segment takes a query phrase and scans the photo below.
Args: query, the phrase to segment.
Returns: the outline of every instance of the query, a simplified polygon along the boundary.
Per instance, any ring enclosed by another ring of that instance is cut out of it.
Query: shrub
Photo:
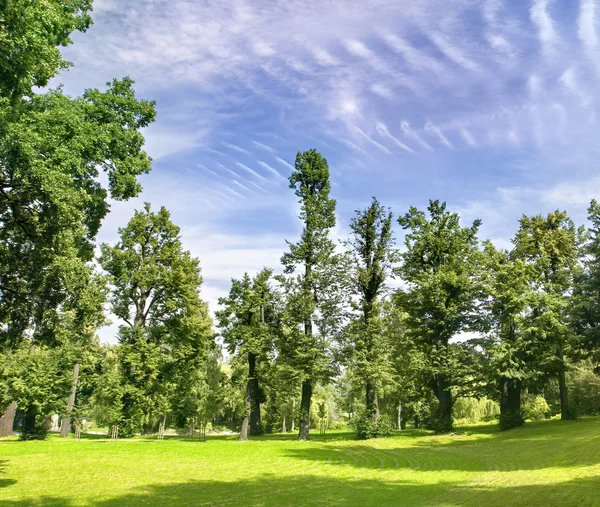
[[[359,439],[363,440],[372,438],[385,437],[389,436],[394,432],[395,427],[391,419],[388,415],[382,415],[375,421],[373,421],[369,413],[361,413],[351,420],[350,423],[353,427]]]
[[[549,412],[550,408],[544,397],[540,395],[535,396],[535,395],[528,394],[523,398],[522,411],[524,419],[537,420],[545,419]]]

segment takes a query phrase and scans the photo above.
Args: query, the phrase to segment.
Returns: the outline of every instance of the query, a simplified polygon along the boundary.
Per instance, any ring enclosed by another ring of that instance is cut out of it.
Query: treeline
[[[578,228],[564,211],[521,218],[508,251],[479,238],[480,221],[465,224],[440,201],[431,201],[426,209],[411,208],[397,216],[375,199],[353,216],[347,241],[337,244],[331,236],[337,220],[327,161],[314,149],[298,154],[289,182],[301,209],[302,234],[289,242],[280,264],[234,281],[228,296],[222,298],[213,323],[201,294],[200,262],[182,247],[179,230],[164,207],[154,211],[147,203],[119,233],[119,242],[95,247],[98,230],[109,209],[108,199],[125,200],[140,194],[139,176],[152,168],[140,130],[155,120],[155,103],[136,98],[131,79],[115,80],[104,91],[89,89],[80,97],[68,97],[61,89],[39,90],[66,65],[58,48],[70,43],[70,33],[90,27],[91,2],[84,0],[29,1],[0,3],[0,283],[0,434],[9,434],[17,419],[22,439],[45,437],[52,414],[60,414],[63,437],[85,419],[119,431],[121,437],[173,427],[204,433],[209,424],[220,422],[240,431],[242,439],[266,431],[298,430],[299,438],[308,439],[311,427],[324,429],[335,413],[344,412],[361,438],[383,435],[408,421],[443,432],[452,431],[454,419],[485,420],[497,418],[503,430],[522,424],[525,418],[559,414],[564,420],[600,411],[600,390],[597,373],[600,345],[600,204],[591,201],[588,226]],[[107,309],[121,321],[115,346],[100,344],[95,332],[107,322]],[[396,246],[393,231],[396,224],[404,230],[404,248]]]

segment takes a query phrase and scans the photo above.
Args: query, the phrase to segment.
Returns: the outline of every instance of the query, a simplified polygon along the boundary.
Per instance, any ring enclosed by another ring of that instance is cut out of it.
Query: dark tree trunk
[[[11,436],[13,433],[14,421],[16,413],[17,407],[17,402],[11,402],[2,416],[0,416],[0,438],[2,437]]]
[[[525,424],[521,412],[521,400],[522,384],[520,380],[503,377],[500,382],[501,397],[500,404],[500,418],[499,425],[501,430],[506,430]]]
[[[452,432],[453,428],[452,419],[452,395],[445,376],[444,374],[436,374],[434,379],[435,385],[435,393],[439,403],[439,407],[437,420],[435,426],[436,433],[447,433]]]
[[[257,435],[262,434],[260,406],[260,399],[259,382],[256,373],[256,366],[257,356],[249,352],[248,357],[249,374],[247,386],[248,395],[250,406],[249,435]]]
[[[309,433],[310,429],[310,411],[312,392],[312,384],[308,379],[302,383],[302,394],[300,406],[299,427],[299,431],[298,440],[308,440],[310,437]]]
[[[375,382],[372,380],[368,380],[366,384],[366,407],[369,414],[372,420],[375,421],[379,419],[379,409],[378,400]]]
[[[561,411],[561,420],[567,420],[572,418],[569,408],[568,399],[568,391],[566,383],[565,372],[566,371],[562,347],[558,351],[559,362],[560,360],[559,367],[558,376],[560,397]]]
[[[68,436],[71,430],[71,416],[74,406],[76,397],[77,385],[80,367],[80,363],[76,363],[74,367],[73,374],[73,378],[71,391],[68,399],[67,406],[66,416],[62,420],[60,435],[62,439]]]

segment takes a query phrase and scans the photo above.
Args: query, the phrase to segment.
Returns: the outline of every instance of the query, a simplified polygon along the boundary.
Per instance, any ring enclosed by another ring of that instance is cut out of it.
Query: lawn
[[[232,438],[214,437],[205,442],[175,437],[162,441],[144,438],[114,442],[101,438],[82,438],[80,442],[52,437],[43,442],[0,441],[0,503],[3,507],[20,506],[208,506],[371,505],[383,507],[388,505],[505,506],[600,506],[600,418],[570,422],[552,421],[529,424],[522,428],[500,434],[493,426],[465,428],[450,436],[436,437],[422,431],[405,431],[391,438],[361,442],[344,433],[316,436],[311,442],[297,442],[290,436],[275,435],[243,443]]]

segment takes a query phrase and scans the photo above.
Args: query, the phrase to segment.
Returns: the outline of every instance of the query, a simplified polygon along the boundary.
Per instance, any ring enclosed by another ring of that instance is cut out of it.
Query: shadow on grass
[[[283,505],[300,506],[343,506],[347,505],[360,506],[424,506],[428,505],[465,506],[511,506],[554,505],[583,507],[598,505],[597,499],[600,488],[600,478],[584,478],[556,484],[492,487],[479,487],[448,483],[426,485],[408,482],[375,480],[356,480],[308,475],[280,478],[271,475],[259,479],[230,482],[218,481],[192,481],[184,483],[164,485],[152,485],[137,489],[131,493],[108,500],[96,501],[92,500],[85,504],[94,507],[132,507],[152,505],[163,506],[279,506]],[[66,498],[45,497],[35,500],[4,501],[2,505],[6,507],[69,507],[76,504]]]
[[[0,460],[0,488],[2,488],[10,486],[17,483],[17,481],[13,479],[6,479],[2,478],[2,474],[6,473],[5,472],[7,460]]]

